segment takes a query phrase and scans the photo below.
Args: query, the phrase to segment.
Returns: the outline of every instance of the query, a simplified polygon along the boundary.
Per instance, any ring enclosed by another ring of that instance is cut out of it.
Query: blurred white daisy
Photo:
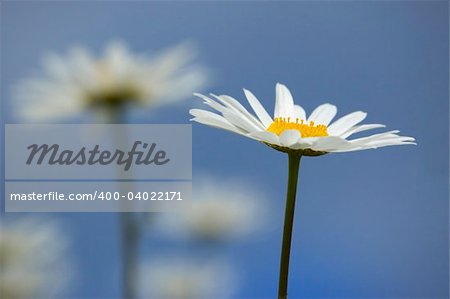
[[[346,115],[333,122],[332,121],[337,112],[337,108],[330,104],[324,104],[319,106],[307,117],[304,109],[300,106],[294,104],[293,98],[287,87],[278,83],[276,87],[276,97],[274,119],[270,116],[256,97],[250,91],[243,89],[246,97],[256,116],[249,113],[245,107],[232,97],[225,95],[218,96],[213,94],[209,97],[201,94],[195,94],[203,100],[209,106],[221,114],[221,115],[208,111],[199,109],[191,109],[190,113],[194,116],[193,120],[200,123],[227,130],[262,142],[278,150],[285,152],[293,152],[307,156],[315,156],[331,152],[344,152],[377,148],[386,146],[410,144],[414,144],[415,138],[396,135],[400,132],[396,130],[349,140],[347,138],[356,133],[385,126],[381,124],[370,124],[358,125],[368,115],[364,112],[358,111]]]
[[[66,55],[50,54],[45,57],[41,72],[18,83],[13,90],[13,103],[20,118],[32,121],[43,121],[75,116],[88,109],[95,108],[115,108],[130,104],[134,105],[149,106],[157,105],[178,100],[185,98],[195,90],[203,87],[206,81],[206,73],[203,68],[193,63],[195,56],[195,52],[192,46],[185,43],[162,51],[154,56],[150,56],[131,53],[125,44],[121,42],[115,41],[108,44],[104,50],[103,55],[96,57],[86,49],[82,47],[72,47]]]
[[[179,238],[186,237],[201,241],[222,241],[254,233],[263,226],[262,219],[264,218],[262,214],[265,210],[265,201],[262,195],[247,184],[239,183],[231,181],[227,182],[204,178],[194,180],[193,191],[193,196],[192,200],[186,208],[179,212],[175,213],[167,213],[163,214],[157,219],[159,230],[168,235]]]
[[[57,226],[50,222],[39,221],[26,218],[28,219],[18,219],[8,222],[4,221],[0,222],[0,297],[7,299],[42,298],[49,298],[58,296],[67,284],[72,274],[67,255],[67,244],[66,240],[59,230]]]
[[[166,257],[162,258],[154,258],[152,262],[145,262],[142,267],[140,292],[143,298],[168,299],[216,299],[229,297],[235,288],[234,280],[235,276],[230,266],[217,260],[205,262],[200,262],[193,259],[189,259],[180,257]]]

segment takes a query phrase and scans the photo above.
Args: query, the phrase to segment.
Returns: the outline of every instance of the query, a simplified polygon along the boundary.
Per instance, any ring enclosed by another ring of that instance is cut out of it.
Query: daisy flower
[[[327,103],[319,106],[307,117],[305,111],[300,105],[294,104],[293,98],[288,88],[284,85],[277,83],[276,88],[276,99],[273,119],[251,91],[244,89],[245,95],[256,116],[251,114],[245,107],[232,97],[225,95],[218,96],[213,94],[207,96],[200,94],[194,94],[203,99],[205,104],[221,114],[199,109],[191,109],[190,114],[194,116],[193,121],[230,131],[264,143],[278,150],[285,152],[296,152],[305,156],[316,156],[331,152],[344,152],[362,150],[395,145],[414,144],[414,138],[410,137],[398,136],[399,131],[395,130],[364,137],[349,139],[353,134],[373,129],[385,127],[381,124],[360,124],[365,118],[367,114],[361,111],[357,111],[346,115],[332,122],[337,112],[336,106]]]
[[[155,258],[152,262],[143,262],[141,273],[140,290],[143,298],[174,299],[193,299],[228,298],[235,288],[234,278],[236,275],[231,267],[226,263],[220,260],[213,260],[209,259],[206,263],[190,258],[185,258],[173,256]]]
[[[178,238],[189,237],[197,241],[213,241],[218,242],[248,235],[259,227],[261,227],[261,214],[264,197],[255,190],[240,182],[226,182],[208,178],[203,178],[195,180],[193,192],[193,199],[190,203],[190,205],[178,213],[169,213],[159,216],[158,225],[162,233]]]
[[[273,148],[282,152],[288,153],[289,166],[285,213],[279,276],[278,299],[287,299],[287,292],[292,233],[300,161],[302,156],[318,156],[332,152],[345,152],[397,145],[415,144],[415,139],[411,137],[400,136],[397,130],[380,133],[364,137],[349,139],[353,134],[385,126],[381,124],[360,124],[365,118],[367,114],[361,110],[345,115],[332,123],[338,109],[333,105],[327,103],[319,106],[307,117],[304,109],[299,105],[294,104],[293,98],[287,87],[281,84],[277,84],[274,117],[270,116],[256,97],[249,91],[244,89],[245,95],[256,116],[252,114],[242,105],[232,97],[225,95],[218,96],[213,94],[209,96],[194,94],[203,99],[205,104],[219,113],[198,109],[191,109],[189,113],[195,117],[191,120],[204,124],[236,133],[264,143]]]
[[[67,241],[57,226],[50,222],[28,218],[24,218],[6,222],[4,221],[0,222],[0,293],[2,298],[15,298],[19,299],[34,298],[52,298],[60,296],[64,288],[72,275],[67,255]]]
[[[184,99],[195,90],[203,87],[206,81],[206,73],[203,68],[193,63],[195,56],[195,52],[189,44],[181,44],[151,56],[132,53],[123,42],[113,41],[106,46],[102,55],[98,56],[93,55],[89,50],[82,47],[73,47],[64,55],[53,53],[47,55],[43,62],[43,69],[34,75],[19,82],[13,89],[13,102],[19,118],[34,121],[45,121],[75,116],[89,109],[99,110],[104,113],[101,108],[118,108],[126,105],[147,106],[153,106]]]

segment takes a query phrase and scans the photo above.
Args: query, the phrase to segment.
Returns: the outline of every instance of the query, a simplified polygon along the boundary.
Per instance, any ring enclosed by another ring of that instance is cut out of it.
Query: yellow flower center
[[[295,119],[295,122],[290,120],[292,118],[275,118],[273,123],[267,128],[267,131],[274,133],[279,136],[283,132],[286,130],[296,130],[300,132],[302,138],[313,137],[317,137],[328,136],[327,130],[327,126],[322,124],[318,125],[314,125],[314,121],[310,121],[309,124],[304,123],[304,120]]]

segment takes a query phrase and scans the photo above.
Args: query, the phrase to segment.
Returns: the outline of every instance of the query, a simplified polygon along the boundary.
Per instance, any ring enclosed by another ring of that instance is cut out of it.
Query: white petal
[[[411,137],[399,136],[389,136],[385,137],[382,137],[372,141],[364,143],[359,143],[362,147],[375,148],[385,144],[394,144],[409,143],[414,143],[415,139]]]
[[[323,137],[317,138],[317,140],[311,145],[311,149],[319,151],[333,151],[341,149],[350,148],[348,147],[354,146],[351,143],[340,137],[334,136],[326,136],[328,137]]]
[[[297,130],[286,130],[282,132],[280,136],[280,143],[282,146],[289,147],[297,142],[300,138],[301,137],[299,131]]]
[[[304,109],[299,105],[294,105],[293,109],[292,118],[294,119],[298,118],[300,120],[305,120],[306,122],[306,113]]]
[[[250,137],[257,140],[268,143],[277,145],[281,145],[280,142],[279,137],[275,134],[271,132],[263,131],[259,131],[261,132],[253,132],[247,135]]]
[[[330,152],[334,153],[345,152],[349,152],[361,150],[365,149],[359,146],[355,145],[353,146],[348,146],[350,147],[341,148],[327,151]]]
[[[132,58],[125,44],[118,41],[116,41],[111,43],[106,47],[105,52],[105,61],[109,72],[113,79],[122,80],[126,80],[132,65]]]
[[[414,141],[409,138],[399,138],[395,139],[392,139],[375,141],[365,145],[363,147],[371,148],[375,148],[392,145],[412,144],[416,144]]]
[[[225,120],[222,116],[219,115],[210,111],[205,110],[201,109],[190,109],[189,112],[192,116],[197,117],[209,118],[207,117],[215,118],[219,118]]]
[[[246,116],[250,116],[254,117],[248,111],[241,103],[232,97],[227,95],[222,95],[218,96],[214,94],[209,94],[212,96],[223,103],[227,106],[234,110],[243,114]]]
[[[48,53],[44,58],[44,66],[49,76],[50,76],[56,80],[67,81],[71,79],[72,79],[72,74],[70,68],[65,61],[65,58],[60,56],[53,53]]]
[[[336,106],[327,103],[319,106],[312,112],[307,121],[308,122],[312,121],[317,124],[319,124],[328,125],[337,113],[337,109]]]
[[[255,117],[248,112],[246,108],[241,105],[238,101],[230,96],[224,95],[217,96],[217,95],[212,94],[210,95],[214,97],[235,112],[236,115],[239,116],[249,122],[250,124],[256,128],[263,130],[265,129],[264,125]]]
[[[194,95],[204,100],[204,103],[221,113],[222,113],[230,109],[218,103],[212,99],[204,95],[198,93],[194,93]]]
[[[242,117],[235,112],[233,111],[229,111],[223,113],[224,118],[237,127],[247,132],[251,132],[260,131],[262,130],[260,129],[254,125],[247,119]]]
[[[273,121],[273,120],[260,102],[249,90],[244,89],[244,92],[247,99],[252,108],[260,120],[267,129]]]
[[[285,85],[278,83],[276,85],[276,96],[275,109],[274,116],[277,117],[292,117],[292,115],[294,107],[294,103],[293,98],[289,90]]]
[[[195,117],[191,119],[191,120],[202,124],[220,129],[226,130],[240,135],[244,135],[245,137],[245,133],[241,133],[243,132],[235,128],[235,127],[231,125],[229,127],[227,124],[220,121],[216,119],[208,118],[201,118]]]
[[[206,104],[224,115],[227,115],[228,118],[232,114],[231,118],[234,119],[241,118],[244,123],[246,123],[252,127],[252,131],[255,129],[260,128],[258,129],[263,130],[265,129],[262,124],[253,117],[254,116],[244,114],[237,109],[230,107],[229,105],[225,106],[222,105],[210,98],[204,95],[195,93],[194,95],[195,95],[203,99],[205,104]],[[222,101],[219,97],[215,96],[219,101],[223,102]]]
[[[297,142],[291,145],[290,148],[295,149],[304,149],[311,148],[312,144],[314,143],[317,138],[300,138]]]
[[[237,128],[224,118],[221,116],[216,114],[209,111],[198,109],[192,109],[188,112],[195,117],[192,120],[203,124],[212,126],[230,131],[243,135],[244,133],[243,131]]]
[[[351,140],[349,141],[356,144],[357,143],[361,145],[362,144],[388,137],[398,137],[397,133],[399,133],[399,131],[397,130],[393,130],[391,131],[385,132],[372,135],[371,136],[363,137]]]
[[[380,143],[374,146],[365,145],[363,146],[356,146],[352,148],[340,150],[334,151],[337,152],[342,152],[357,151],[361,150],[374,149],[388,146],[405,145],[416,145],[416,143],[414,142],[400,142],[396,143],[390,142],[386,142],[384,143]]]
[[[214,95],[213,96],[222,103],[227,106],[221,105],[210,98],[204,95],[195,93],[195,95],[203,99],[209,106],[218,111],[231,123],[247,132],[251,132],[255,131],[264,130],[263,125],[254,117],[249,114],[242,105],[236,105],[237,101],[229,97],[221,97]]]
[[[363,120],[364,120],[367,115],[367,113],[361,111],[357,111],[352,113],[351,113],[344,116],[339,119],[330,125],[327,130],[329,135],[336,136],[340,135],[345,132],[353,126],[359,123]]]
[[[382,128],[386,126],[382,124],[364,124],[366,125],[355,126],[351,128],[341,135],[339,137],[346,138],[356,133],[377,128]]]

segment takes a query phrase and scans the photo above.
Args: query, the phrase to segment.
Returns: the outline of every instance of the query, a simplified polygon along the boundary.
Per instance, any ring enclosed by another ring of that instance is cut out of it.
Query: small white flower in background
[[[274,119],[270,116],[256,97],[249,91],[244,89],[245,95],[256,116],[252,115],[235,99],[226,95],[217,96],[212,93],[210,97],[199,94],[195,94],[205,101],[203,102],[222,115],[199,109],[191,109],[190,113],[194,116],[193,121],[233,132],[264,143],[278,150],[285,152],[294,152],[307,156],[316,156],[330,152],[344,152],[377,148],[387,146],[397,145],[414,144],[415,138],[396,135],[400,132],[396,130],[349,140],[346,139],[356,133],[372,129],[386,127],[381,124],[371,124],[357,125],[367,117],[365,112],[359,111],[348,114],[333,122],[332,121],[337,112],[336,106],[329,104],[320,105],[307,117],[303,107],[294,104],[293,98],[287,87],[278,83],[276,87],[276,97]]]
[[[235,289],[234,279],[235,275],[229,265],[220,261],[216,261],[201,262],[191,259],[176,257],[164,257],[162,258],[155,258],[150,262],[145,262],[142,267],[140,292],[142,293],[142,298],[171,299],[212,299],[228,298]]]
[[[82,47],[72,47],[66,55],[50,54],[45,57],[42,72],[21,81],[13,88],[13,105],[21,119],[32,121],[44,121],[72,117],[94,108],[112,108],[127,105],[154,106],[187,98],[195,89],[203,87],[206,81],[206,73],[203,68],[193,63],[195,56],[195,52],[192,46],[185,43],[162,51],[158,54],[151,56],[131,53],[124,43],[116,41],[108,44],[104,50],[103,55],[97,57]]]
[[[0,222],[0,297],[5,299],[46,298],[58,297],[70,279],[72,275],[67,255],[67,242],[63,235],[55,224],[51,222],[26,218]]]
[[[182,211],[175,213],[169,213],[161,214],[157,220],[157,226],[163,234],[179,238],[193,238],[194,240],[215,241],[222,241],[250,234],[261,228],[263,224],[261,219],[264,218],[262,214],[265,210],[265,201],[262,195],[254,189],[248,184],[240,183],[231,181],[227,182],[211,179],[201,178],[195,180],[193,186],[193,197],[189,204]]]

